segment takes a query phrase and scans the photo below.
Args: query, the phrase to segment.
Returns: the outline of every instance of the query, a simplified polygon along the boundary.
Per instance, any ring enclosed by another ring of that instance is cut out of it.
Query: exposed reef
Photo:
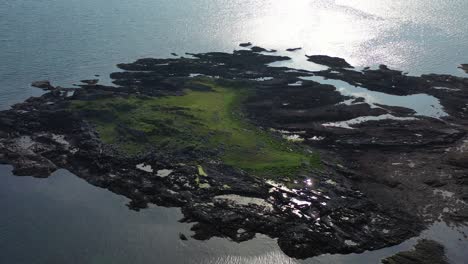
[[[382,65],[379,69],[356,71],[343,59],[324,56],[307,56],[311,61],[329,66],[329,70],[313,72],[283,67],[268,67],[268,63],[289,60],[289,57],[264,54],[269,50],[255,46],[247,50],[190,54],[194,58],[144,59],[117,65],[122,71],[110,74],[116,86],[101,86],[96,79],[85,80],[79,88],[54,87],[48,81],[34,82],[34,86],[49,91],[40,97],[31,98],[0,113],[0,162],[14,165],[14,174],[46,177],[59,168],[65,168],[92,184],[126,196],[131,200],[129,207],[136,210],[145,208],[148,203],[181,207],[185,222],[195,222],[193,238],[208,239],[214,236],[227,237],[238,242],[251,239],[259,232],[278,239],[278,244],[286,254],[300,259],[327,253],[361,252],[394,245],[418,234],[429,223],[440,217],[460,224],[467,221],[468,182],[466,161],[468,153],[467,125],[468,79],[445,75],[408,76]],[[306,78],[319,76],[339,80],[371,90],[393,95],[409,95],[423,93],[437,98],[447,115],[436,116],[422,115],[415,110],[382,102],[371,103],[361,96],[343,93],[337,87]]]

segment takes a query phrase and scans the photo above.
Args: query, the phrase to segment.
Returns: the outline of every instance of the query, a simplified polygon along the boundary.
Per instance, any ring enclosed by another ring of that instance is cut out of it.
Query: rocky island
[[[55,87],[47,81],[35,82],[35,86],[47,91],[43,96],[31,98],[0,113],[0,162],[14,165],[14,174],[46,177],[59,168],[65,168],[92,184],[130,198],[129,208],[136,210],[145,209],[149,203],[182,208],[184,222],[193,222],[194,239],[225,237],[239,242],[251,239],[259,232],[276,239],[284,253],[296,258],[305,258],[327,253],[353,253],[377,249],[400,243],[416,235],[437,219],[466,224],[468,220],[468,104],[468,78],[434,74],[411,76],[383,65],[376,69],[356,69],[343,59],[320,55],[307,56],[310,62],[329,66],[327,70],[311,71],[269,66],[273,62],[290,60],[289,57],[275,55],[275,51],[243,43],[244,48],[231,53],[213,52],[168,59],[143,59],[117,66],[122,70],[111,74],[115,86],[99,85],[97,80],[84,80],[78,88]],[[413,108],[371,101],[363,95],[347,94],[326,80],[332,80],[378,93],[401,97],[423,94],[441,103],[438,111],[419,112]]]

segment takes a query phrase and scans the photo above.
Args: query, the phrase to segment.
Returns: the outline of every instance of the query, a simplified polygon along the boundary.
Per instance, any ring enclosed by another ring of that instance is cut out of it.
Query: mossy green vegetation
[[[126,97],[116,97],[86,101],[74,100],[71,104],[72,109],[88,113],[87,118],[96,125],[100,138],[106,143],[116,145],[122,150],[130,154],[134,154],[152,149],[158,149],[168,151],[175,151],[184,149],[214,151],[224,163],[244,170],[258,176],[266,176],[272,178],[279,176],[292,176],[298,172],[319,166],[319,157],[304,150],[301,146],[287,141],[278,136],[257,127],[247,121],[242,114],[242,104],[254,91],[247,85],[242,85],[234,81],[218,80],[206,78],[197,78],[188,83],[186,87],[195,86],[204,86],[207,90],[191,89],[186,89],[184,95],[178,96],[152,97],[131,95]],[[202,167],[199,167],[199,175],[206,174]]]
[[[208,176],[207,173],[206,173],[201,165],[198,165],[198,172],[199,176],[206,176],[204,177]]]

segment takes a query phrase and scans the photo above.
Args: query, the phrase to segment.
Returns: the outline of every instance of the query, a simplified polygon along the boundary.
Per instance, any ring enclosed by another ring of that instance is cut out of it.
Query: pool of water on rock
[[[374,104],[380,104],[385,105],[402,107],[414,110],[416,115],[426,116],[436,118],[440,118],[448,115],[443,111],[443,107],[438,99],[430,95],[424,94],[416,94],[404,96],[393,95],[381,92],[372,91],[363,87],[355,86],[340,80],[329,79],[319,76],[312,76],[308,77],[303,77],[304,80],[309,80],[318,82],[324,84],[329,84],[335,86],[340,93],[345,96],[350,96],[356,98],[364,98],[364,102],[367,103],[373,107],[379,107]]]

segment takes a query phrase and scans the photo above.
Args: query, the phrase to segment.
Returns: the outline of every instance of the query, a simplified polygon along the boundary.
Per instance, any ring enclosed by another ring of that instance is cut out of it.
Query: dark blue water
[[[101,81],[108,82],[107,75],[116,69],[113,65],[145,57],[169,57],[171,52],[233,51],[240,42],[251,41],[259,45],[280,50],[292,47],[304,47],[303,51],[292,54],[295,59],[290,65],[306,68],[312,65],[304,61],[304,54],[325,54],[343,57],[356,66],[364,66],[382,63],[416,74],[434,72],[464,75],[457,67],[460,63],[468,63],[468,0],[443,1],[427,0],[402,1],[364,0],[299,0],[286,2],[270,0],[133,0],[3,0],[0,7],[0,110],[41,92],[28,86],[34,80],[49,79],[55,84],[70,85],[99,73]],[[190,240],[184,243],[177,238],[180,231],[190,235],[189,225],[177,223],[181,216],[179,210],[156,207],[137,213],[125,208],[126,199],[90,185],[66,171],[59,171],[47,180],[12,176],[8,166],[0,166],[0,263],[214,263],[302,263],[287,257],[278,248],[275,241],[259,235],[255,240],[240,244],[218,239],[202,242]],[[458,230],[441,223],[434,226],[422,235],[443,242],[449,249],[449,255],[453,263],[463,263],[468,245]],[[415,243],[413,239],[399,246],[360,255],[336,256],[323,256],[305,261],[304,263],[377,263],[381,258],[409,248]]]

